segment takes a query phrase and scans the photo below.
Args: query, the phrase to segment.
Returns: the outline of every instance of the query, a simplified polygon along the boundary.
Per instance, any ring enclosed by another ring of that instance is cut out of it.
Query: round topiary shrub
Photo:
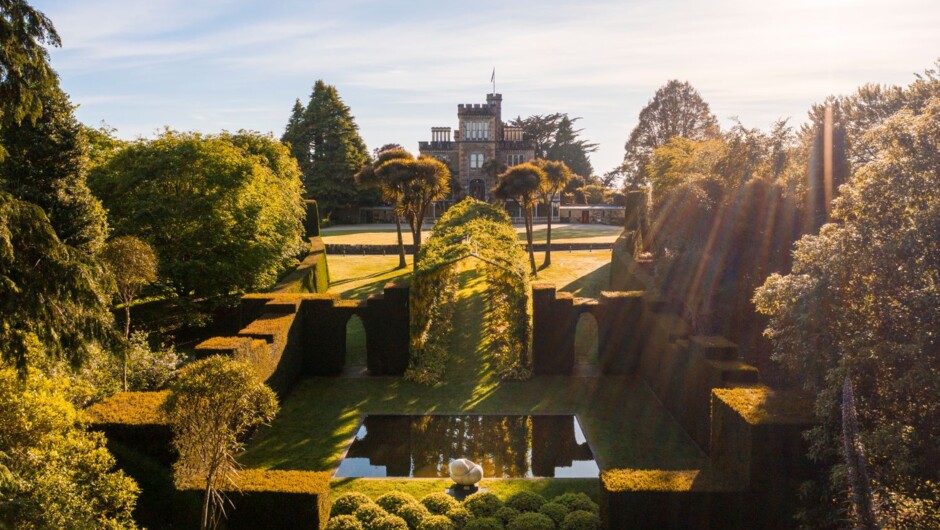
[[[547,516],[543,514],[534,512],[522,513],[512,519],[506,527],[506,530],[555,530],[555,523]]]
[[[417,500],[411,495],[407,493],[399,491],[392,491],[382,495],[375,500],[376,503],[391,514],[397,514],[400,507],[407,505],[417,504]]]
[[[504,526],[502,522],[495,517],[483,517],[481,518],[476,518],[469,520],[463,530],[504,530]]]
[[[469,496],[464,500],[463,505],[474,517],[487,517],[494,516],[497,510],[504,505],[496,495],[488,492],[480,492]]]
[[[567,515],[560,526],[561,530],[600,530],[601,526],[601,521],[598,515],[588,511],[578,510]]]
[[[556,525],[560,525],[569,512],[565,505],[555,502],[548,502],[539,507],[539,512],[551,518]]]
[[[373,503],[369,504],[362,504],[354,513],[355,517],[363,524],[366,529],[369,529],[373,520],[386,516],[388,513],[382,508],[376,504]]]
[[[467,522],[475,517],[472,513],[462,506],[457,506],[448,511],[445,515],[453,522],[457,529],[463,529]]]
[[[409,530],[408,525],[404,519],[396,515],[389,514],[374,519],[365,526],[365,530]]]
[[[331,516],[328,523],[327,522],[326,530],[363,530],[362,524],[352,515],[345,515]]]
[[[459,502],[449,495],[442,492],[437,492],[426,495],[420,502],[433,514],[442,515],[453,508],[459,506]]]
[[[456,525],[449,517],[442,515],[430,515],[423,520],[417,530],[456,530]]]
[[[422,521],[431,514],[426,507],[417,503],[412,504],[406,504],[399,507],[396,513],[398,516],[405,520],[409,528],[413,530],[417,529]]]
[[[361,493],[355,492],[340,495],[332,504],[330,515],[331,517],[341,515],[353,515],[359,507],[366,504],[375,504],[368,496]]]
[[[504,525],[520,514],[520,512],[516,509],[504,506],[495,512],[495,517],[501,521]]]
[[[578,510],[591,512],[596,514],[599,513],[599,508],[597,504],[591,500],[589,496],[583,493],[573,493],[569,492],[555,497],[551,502],[562,504],[566,506],[569,512],[578,511]]]
[[[522,491],[512,495],[506,500],[505,505],[524,513],[527,512],[538,512],[540,507],[547,502],[543,496],[530,492]]]

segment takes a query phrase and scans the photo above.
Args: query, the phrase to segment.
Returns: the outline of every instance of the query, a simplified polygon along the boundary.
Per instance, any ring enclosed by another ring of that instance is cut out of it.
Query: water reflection
[[[336,473],[336,477],[412,477],[429,478],[448,477],[448,463],[454,459],[466,457],[482,465],[485,477],[501,478],[548,477],[598,477],[599,470],[576,418],[570,415],[526,416],[465,415],[455,416],[406,416],[374,415],[367,416],[348,452]]]

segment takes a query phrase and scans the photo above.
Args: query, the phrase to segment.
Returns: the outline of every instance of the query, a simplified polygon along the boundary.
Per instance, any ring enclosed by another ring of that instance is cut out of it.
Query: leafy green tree
[[[810,432],[813,456],[824,461],[836,461],[841,447],[839,402],[845,376],[854,388],[860,438],[871,462],[871,476],[880,492],[881,513],[892,518],[891,524],[898,527],[932,527],[938,523],[935,509],[940,496],[934,484],[940,469],[940,401],[940,369],[937,362],[940,351],[936,331],[940,325],[940,250],[934,236],[940,228],[940,147],[937,142],[940,119],[940,97],[934,97],[921,106],[905,108],[866,134],[864,140],[878,154],[856,172],[837,201],[832,215],[836,223],[824,225],[818,235],[805,235],[796,246],[792,271],[786,275],[772,274],[754,296],[758,310],[771,317],[766,332],[774,344],[774,355],[805,387],[817,394],[816,409],[821,425]],[[834,491],[844,491],[842,467],[833,469]]]
[[[545,159],[563,162],[573,173],[585,176],[593,175],[593,168],[590,162],[589,154],[597,150],[598,145],[578,138],[583,129],[574,130],[573,124],[578,118],[571,119],[567,115],[563,115],[558,124],[553,143],[546,154]]]
[[[174,432],[173,446],[180,456],[173,468],[179,485],[204,484],[204,497],[201,522],[201,529],[213,527],[224,517],[225,490],[238,486],[234,481],[237,471],[236,457],[243,449],[243,437],[258,425],[270,422],[277,413],[278,405],[274,392],[258,379],[250,363],[221,356],[212,356],[188,365],[179,371],[178,376],[172,385],[172,392],[164,406]]]
[[[533,233],[533,211],[539,196],[540,183],[547,178],[544,171],[534,164],[525,163],[511,167],[499,177],[498,187],[494,190],[496,196],[502,199],[514,201],[523,212],[531,273],[537,276],[537,270],[534,256]]]
[[[114,343],[113,318],[108,310],[110,293],[106,272],[99,261],[61,242],[44,212],[38,206],[17,199],[0,190],[0,323],[0,350],[4,359],[13,362],[23,373],[28,365],[35,364],[47,355],[56,358],[65,358],[74,365],[80,364],[96,341],[111,347]]]
[[[565,115],[561,113],[553,113],[542,115],[534,115],[524,118],[518,117],[511,121],[510,125],[522,128],[524,137],[534,145],[536,158],[546,158],[550,149],[554,143],[559,123]]]
[[[47,89],[55,88],[58,84],[57,75],[48,63],[49,57],[44,45],[61,46],[60,38],[51,21],[41,12],[33,8],[24,0],[0,0],[0,130],[12,125],[18,125],[24,120],[34,121],[42,114],[44,105],[39,96]],[[2,140],[0,140],[0,163],[4,159],[6,152]]]
[[[100,252],[108,232],[106,214],[99,201],[91,192],[87,183],[87,142],[81,126],[73,114],[74,107],[59,87],[51,87],[33,97],[42,106],[34,121],[25,120],[17,124],[8,124],[0,129],[0,142],[7,148],[8,156],[0,165],[0,188],[18,198],[38,205],[45,211],[61,242],[93,254]]]
[[[309,101],[302,114],[300,102],[296,102],[282,141],[290,145],[291,152],[300,164],[307,193],[318,201],[322,209],[329,213],[337,208],[356,204],[360,199],[353,177],[369,159],[368,152],[358,132],[358,127],[348,107],[339,96],[335,87],[319,79],[315,84]]]
[[[54,528],[79,530],[90,528],[123,529],[135,528],[132,513],[139,490],[135,482],[121,471],[113,471],[115,460],[106,449],[104,436],[100,433],[87,432],[81,422],[79,413],[65,397],[62,380],[50,378],[32,369],[24,379],[8,367],[0,366],[0,449],[0,526],[25,530]]]
[[[365,187],[372,187],[380,189],[384,202],[393,207],[395,215],[397,239],[399,255],[399,268],[404,268],[406,264],[405,251],[403,241],[401,223],[401,216],[403,212],[403,196],[402,181],[395,172],[388,170],[379,172],[375,171],[387,162],[394,159],[413,160],[413,155],[405,150],[399,144],[388,144],[377,151],[375,160],[364,164],[360,171],[354,176],[358,185]]]
[[[651,101],[640,111],[638,123],[631,133],[625,147],[626,152],[622,168],[626,178],[626,185],[642,185],[648,180],[647,169],[653,150],[677,136],[695,140],[707,139],[716,136],[719,130],[717,120],[699,93],[689,83],[671,79],[664,87],[659,88]]]
[[[152,247],[144,241],[132,236],[121,236],[108,241],[101,255],[114,281],[117,299],[124,305],[125,317],[124,336],[125,340],[130,340],[131,307],[143,288],[157,279],[158,260]],[[124,392],[128,390],[127,379],[127,354],[122,356],[122,380]]]
[[[91,184],[108,208],[117,234],[136,236],[152,245],[160,257],[159,275],[181,295],[214,296],[267,287],[303,251],[302,222],[305,211],[301,196],[300,172],[286,147],[271,137],[249,132],[213,136],[169,131],[152,140],[141,140],[129,145],[92,172]]]
[[[535,165],[542,169],[545,176],[540,183],[539,190],[540,195],[548,213],[547,219],[546,242],[546,250],[543,264],[543,268],[551,265],[551,240],[552,218],[552,199],[561,192],[571,178],[572,174],[570,169],[566,166],[564,162],[543,160],[536,160]]]

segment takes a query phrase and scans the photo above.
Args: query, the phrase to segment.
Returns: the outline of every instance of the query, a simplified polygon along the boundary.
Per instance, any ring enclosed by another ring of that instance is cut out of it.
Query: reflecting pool
[[[545,477],[570,478],[596,478],[600,471],[575,415],[502,416],[498,415],[437,415],[419,416],[397,415],[370,415],[365,418],[335,476],[340,477],[403,477],[432,478],[449,477],[448,464],[456,458],[467,458],[483,466],[484,478],[522,478]]]

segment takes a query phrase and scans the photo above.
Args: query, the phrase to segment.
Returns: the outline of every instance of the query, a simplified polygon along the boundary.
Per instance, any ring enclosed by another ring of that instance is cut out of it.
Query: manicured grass
[[[282,411],[271,427],[262,429],[250,442],[241,462],[250,467],[328,471],[337,467],[363,416],[367,414],[395,413],[412,414],[488,413],[515,414],[561,413],[577,414],[601,468],[666,469],[695,469],[702,465],[704,455],[661,406],[647,386],[640,380],[630,377],[579,378],[559,376],[538,376],[524,382],[500,382],[494,376],[484,351],[486,342],[481,329],[485,282],[475,275],[472,267],[462,273],[463,286],[454,320],[450,357],[445,382],[432,387],[418,385],[399,378],[312,378],[301,382],[282,405]]]
[[[412,261],[410,256],[407,257],[407,267],[398,269],[398,256],[364,255],[330,255],[328,259],[332,281],[328,292],[339,294],[342,298],[355,299],[366,299],[370,294],[381,294],[385,284],[396,279],[409,279],[412,271]]]
[[[442,492],[453,485],[453,481],[446,479],[380,479],[358,478],[336,478],[331,481],[331,497],[335,498],[343,494],[355,491],[369,496],[374,499],[391,490],[407,492],[419,500],[430,493]],[[599,495],[599,479],[485,479],[480,485],[503,499],[521,491],[526,491],[539,494],[549,500],[566,492],[583,492],[597,502]]]
[[[333,227],[321,230],[322,239],[326,244],[389,245],[397,245],[397,237],[394,225],[365,225],[349,225]],[[562,224],[554,223],[552,229],[552,243],[613,243],[623,230],[621,226],[573,224]],[[536,243],[545,243],[547,225],[539,224],[534,226],[533,238]],[[403,226],[403,239],[406,246],[413,243],[412,235],[407,228]],[[422,238],[425,242],[433,232],[433,228],[428,224],[422,232]],[[525,240],[525,231],[523,225],[517,225],[515,228],[521,242]]]

